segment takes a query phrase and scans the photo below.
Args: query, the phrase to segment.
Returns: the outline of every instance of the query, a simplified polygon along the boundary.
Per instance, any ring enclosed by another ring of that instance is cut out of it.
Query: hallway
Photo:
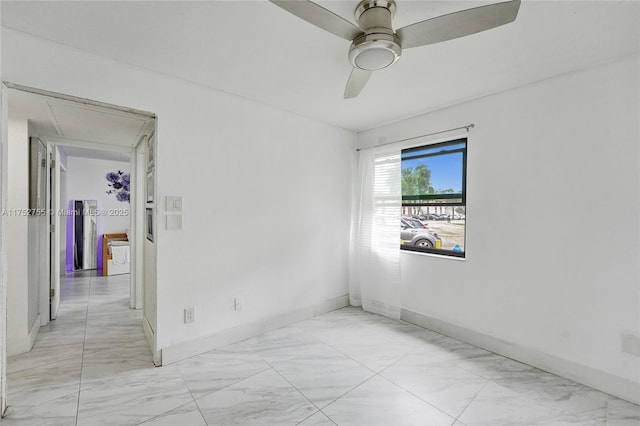
[[[118,379],[142,370],[153,370],[152,356],[141,325],[142,311],[129,309],[129,274],[109,277],[96,276],[96,271],[83,271],[61,278],[61,302],[57,319],[41,328],[31,352],[8,358],[8,385],[9,407],[6,418],[2,420],[1,424],[48,425],[76,425],[76,416],[85,417],[95,410],[90,401],[95,400],[107,404],[118,403],[114,397],[106,398],[104,393],[118,388]],[[79,409],[80,401],[86,409]]]

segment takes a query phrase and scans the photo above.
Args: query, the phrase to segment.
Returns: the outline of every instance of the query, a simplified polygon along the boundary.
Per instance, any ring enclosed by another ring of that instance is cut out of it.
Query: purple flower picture
[[[119,171],[117,173],[115,172],[109,172],[106,177],[107,180],[112,183],[115,183],[120,181],[123,175],[123,173]]]
[[[111,172],[107,173],[106,179],[109,182],[107,187],[111,188],[105,192],[108,194],[115,194],[118,201],[125,202],[130,202],[130,177],[129,173],[125,173],[121,171]]]

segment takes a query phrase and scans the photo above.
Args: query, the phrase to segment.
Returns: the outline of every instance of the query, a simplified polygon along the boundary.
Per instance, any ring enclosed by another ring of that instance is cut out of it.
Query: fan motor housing
[[[349,60],[354,67],[369,71],[375,71],[390,66],[398,60],[402,51],[399,38],[395,34],[392,28],[392,19],[395,13],[396,8],[394,0],[363,0],[357,6],[355,12],[355,18],[364,34],[354,39],[348,53]]]
[[[355,17],[356,21],[360,27],[367,32],[367,30],[377,27],[382,27],[391,30],[392,26],[392,19],[396,11],[395,0],[362,0],[355,9]]]

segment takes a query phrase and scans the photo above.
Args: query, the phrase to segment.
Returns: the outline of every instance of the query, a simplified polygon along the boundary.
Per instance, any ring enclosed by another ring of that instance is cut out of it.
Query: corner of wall
[[[402,308],[401,319],[412,324],[440,333],[498,354],[527,364],[540,369],[594,388],[626,400],[636,404],[640,404],[640,383],[580,364],[573,361],[560,358],[550,354],[509,342],[409,310]]]
[[[234,343],[280,328],[336,310],[350,305],[348,295],[343,295],[306,308],[292,310],[286,313],[277,315],[261,321],[245,324],[211,335],[176,344],[162,349],[162,365],[173,363],[189,357],[204,353]]]

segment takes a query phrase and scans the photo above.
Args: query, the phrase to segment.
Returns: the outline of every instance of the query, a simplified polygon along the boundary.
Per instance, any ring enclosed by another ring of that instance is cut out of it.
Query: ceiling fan
[[[362,0],[355,9],[356,26],[342,17],[309,0],[269,0],[279,7],[314,25],[351,42],[348,57],[353,67],[345,88],[344,99],[358,97],[370,77],[372,72],[390,66],[399,59],[403,49],[422,46],[458,38],[490,29],[515,21],[520,5],[521,0],[514,0],[477,7],[456,12],[417,22],[394,31],[391,23],[396,9],[395,0]]]

